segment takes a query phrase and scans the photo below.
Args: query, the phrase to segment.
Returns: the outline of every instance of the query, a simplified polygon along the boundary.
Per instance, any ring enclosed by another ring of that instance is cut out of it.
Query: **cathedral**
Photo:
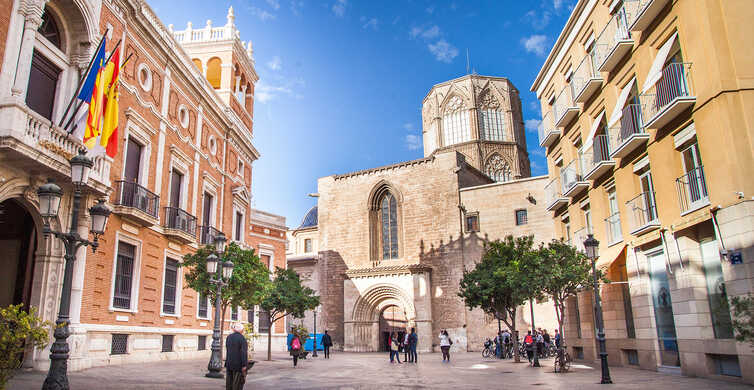
[[[469,75],[433,86],[423,101],[422,116],[424,157],[391,165],[319,178],[316,206],[307,213],[299,227],[288,232],[289,244],[287,262],[322,298],[316,321],[317,331],[329,330],[336,348],[346,351],[377,351],[385,349],[387,335],[392,331],[402,333],[416,327],[419,338],[418,351],[439,351],[437,335],[444,328],[452,336],[454,350],[476,350],[498,330],[499,321],[479,310],[469,310],[458,295],[461,276],[481,258],[485,242],[509,236],[534,235],[536,242],[546,242],[554,238],[553,223],[544,206],[546,176],[531,177],[519,92],[507,78]],[[535,304],[535,326],[553,330],[556,325],[551,303]],[[520,332],[530,325],[529,308],[521,307],[516,324]],[[314,318],[309,313],[303,323],[312,330]]]

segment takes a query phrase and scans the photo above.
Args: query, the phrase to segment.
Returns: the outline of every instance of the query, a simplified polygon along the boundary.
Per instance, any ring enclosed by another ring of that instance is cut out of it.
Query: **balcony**
[[[569,202],[568,198],[562,195],[561,191],[560,178],[556,177],[545,186],[546,206],[547,211],[553,211],[559,208],[568,204]]]
[[[584,173],[583,180],[595,180],[615,167],[616,164],[614,160],[610,158],[609,148],[609,144],[607,135],[596,135],[591,146],[581,152],[580,157],[582,169]]]
[[[5,156],[3,164],[28,172],[32,172],[42,177],[53,177],[57,176],[70,177],[70,166],[69,161],[81,149],[86,149],[81,140],[70,135],[63,129],[27,107],[24,102],[13,99],[9,99],[0,105],[0,115],[3,119],[0,129],[0,154]],[[91,170],[88,186],[98,196],[106,196],[110,191],[110,159],[103,155],[93,157],[94,165]]]
[[[561,169],[560,175],[563,188],[563,195],[566,197],[573,197],[588,189],[589,187],[589,182],[584,181],[580,172],[578,162],[577,160],[572,160],[565,168]]]
[[[591,55],[598,71],[603,72],[608,72],[612,71],[622,58],[631,51],[633,44],[633,40],[627,27],[625,9],[621,8],[611,19],[596,39]]]
[[[183,243],[196,242],[196,217],[179,208],[171,207],[165,207],[165,218],[163,222],[164,234],[167,236]]]
[[[582,228],[573,233],[572,245],[580,252],[585,253],[585,249],[584,242],[587,238],[589,232],[587,228]]]
[[[115,187],[114,196],[115,196],[113,212],[125,218],[135,222],[145,227],[149,227],[159,223],[158,209],[159,207],[159,196],[134,182],[121,181],[115,181]]]
[[[569,86],[565,86],[555,100],[553,107],[553,117],[555,120],[555,127],[562,128],[569,124],[578,114],[579,109],[573,99],[572,90]]]
[[[212,226],[199,226],[199,241],[200,245],[213,245],[215,237],[219,235],[220,231]]]
[[[699,166],[680,177],[675,180],[679,198],[680,211],[682,216],[690,213],[705,206],[709,205],[709,200],[703,166]]]
[[[584,103],[590,98],[601,88],[603,81],[601,74],[595,70],[592,56],[586,55],[577,67],[572,76],[571,81],[572,94],[576,103]]]
[[[660,223],[658,219],[654,192],[643,192],[638,195],[626,203],[631,216],[630,233],[638,236],[653,230],[660,228]]]
[[[616,212],[605,218],[607,235],[608,241],[608,246],[610,246],[620,242],[623,240],[622,235],[620,216],[619,212]]]
[[[640,96],[643,110],[645,127],[651,129],[657,129],[661,128],[677,117],[680,113],[693,106],[696,101],[696,96],[692,93],[690,80],[691,76],[691,63],[670,63],[662,71],[661,77],[657,83]]]
[[[642,124],[642,110],[640,104],[629,104],[623,109],[620,121],[616,123],[608,129],[609,145],[610,157],[614,159],[624,157],[649,140],[649,134],[645,132],[644,126]]]
[[[630,31],[644,31],[652,22],[667,4],[670,0],[624,0],[624,6]]]
[[[553,122],[551,111],[548,111],[544,116],[538,127],[539,142],[540,146],[544,147],[548,147],[559,137],[560,133],[558,129],[554,127]]]

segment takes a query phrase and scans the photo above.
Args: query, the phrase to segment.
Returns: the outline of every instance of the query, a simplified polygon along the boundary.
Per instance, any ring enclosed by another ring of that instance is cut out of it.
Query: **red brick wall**
[[[0,58],[3,58],[7,39],[8,35],[8,29],[10,25],[10,20],[13,8],[13,0],[0,0],[0,27],[0,48]],[[2,71],[2,61],[0,61],[0,71]]]

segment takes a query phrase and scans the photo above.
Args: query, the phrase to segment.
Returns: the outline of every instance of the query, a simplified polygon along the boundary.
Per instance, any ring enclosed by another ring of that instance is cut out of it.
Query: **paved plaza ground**
[[[512,388],[575,389],[606,388],[598,384],[600,377],[599,369],[577,364],[565,375],[553,373],[552,359],[543,360],[542,368],[534,368],[525,363],[484,359],[477,353],[456,353],[451,364],[442,363],[440,353],[419,355],[419,364],[390,365],[387,353],[333,353],[331,360],[318,358],[301,361],[298,368],[293,369],[291,359],[284,354],[273,355],[273,361],[259,361],[247,377],[246,389],[376,389],[380,388],[413,389],[493,389]],[[141,364],[117,365],[95,368],[69,374],[71,389],[224,389],[224,380],[205,378],[207,360],[194,360],[164,361]],[[610,370],[614,383],[610,389],[681,389],[685,390],[706,389],[750,389],[750,386],[723,381],[693,378],[634,369],[617,367]],[[8,388],[15,390],[40,389],[46,373],[28,371],[21,373],[11,381]]]

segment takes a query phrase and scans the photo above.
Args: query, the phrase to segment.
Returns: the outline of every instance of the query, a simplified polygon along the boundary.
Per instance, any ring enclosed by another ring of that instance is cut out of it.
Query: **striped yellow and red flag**
[[[102,119],[102,130],[100,138],[100,145],[106,148],[106,152],[108,156],[113,157],[117,154],[118,146],[118,124],[119,106],[118,102],[119,96],[119,86],[120,56],[119,48],[117,48],[113,54],[111,60],[107,65],[105,74],[109,76],[105,95],[104,106],[104,116]]]

